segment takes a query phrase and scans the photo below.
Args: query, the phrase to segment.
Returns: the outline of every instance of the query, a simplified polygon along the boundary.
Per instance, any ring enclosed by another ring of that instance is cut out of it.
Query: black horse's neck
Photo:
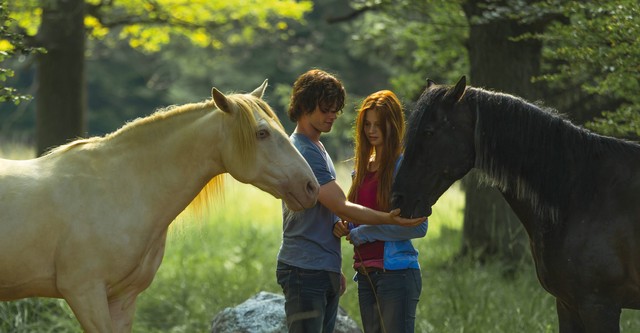
[[[636,154],[640,153],[637,145],[611,138],[598,135],[576,126],[552,110],[544,109],[515,96],[468,87],[464,99],[469,109],[476,113],[476,167],[485,173],[487,182],[498,187],[501,191],[517,200],[528,201],[536,218],[554,224],[563,219],[562,212],[570,203],[569,199],[578,195],[583,202],[591,200],[594,193],[593,180],[601,175],[598,160],[607,159],[613,150],[632,151]]]

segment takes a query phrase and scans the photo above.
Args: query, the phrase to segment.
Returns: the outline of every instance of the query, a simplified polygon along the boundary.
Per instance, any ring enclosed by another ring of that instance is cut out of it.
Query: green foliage
[[[21,102],[29,100],[33,97],[28,95],[22,94],[15,88],[5,85],[5,82],[15,74],[13,70],[9,68],[5,68],[5,62],[16,54],[26,55],[38,52],[43,52],[42,49],[27,46],[24,40],[24,34],[17,29],[15,20],[9,17],[9,11],[6,0],[0,0],[0,63],[3,67],[0,67],[0,103],[9,101],[17,105]]]
[[[543,76],[542,79],[570,84],[577,82],[586,93],[608,97],[616,101],[617,108],[605,111],[602,118],[588,124],[591,128],[610,135],[630,137],[640,137],[640,80],[640,68],[637,61],[640,57],[640,5],[637,0],[610,0],[595,2],[585,2],[563,1],[555,4],[568,19],[568,22],[557,22],[551,26],[542,38],[547,44],[545,55],[549,61],[555,65],[550,74]]]
[[[422,91],[428,78],[441,82],[451,82],[459,78],[460,74],[468,72],[468,57],[464,42],[468,36],[468,25],[459,1],[425,0],[405,0],[401,1],[353,1],[355,8],[371,8],[354,24],[352,50],[356,55],[370,60],[377,66],[389,73],[394,91],[400,96],[405,96],[410,100],[415,100]]]
[[[605,134],[637,139],[640,135],[640,95],[636,94],[640,87],[640,68],[637,63],[640,52],[640,3],[635,0],[574,1],[562,0],[528,2],[520,0],[511,0],[503,4],[492,4],[490,12],[494,17],[483,19],[501,19],[506,18],[530,22],[537,21],[549,23],[544,33],[536,35],[529,33],[520,38],[537,38],[544,42],[543,54],[545,73],[534,80],[547,82],[556,91],[565,92],[573,90],[575,86],[581,91],[582,107],[587,108],[596,106],[602,116],[586,124],[590,128]]]
[[[131,0],[123,1],[109,1],[87,0],[85,23],[89,37],[96,39],[126,39],[131,47],[150,52],[157,52],[175,37],[179,36],[186,37],[192,44],[203,47],[221,48],[225,46],[250,42],[260,33],[274,33],[287,30],[290,20],[301,20],[304,14],[313,8],[311,1],[277,0],[241,0],[160,0],[151,2]],[[13,5],[11,14],[24,29],[31,35],[35,34],[40,23],[40,8],[43,4],[37,1],[23,1]],[[47,5],[55,5],[54,1]]]
[[[168,91],[182,74],[176,63],[184,58],[199,80],[210,80],[203,71],[203,62],[194,67],[194,59],[189,59],[189,50],[200,48],[205,49],[206,58],[210,61],[227,48],[245,46],[260,41],[271,42],[287,38],[291,33],[289,26],[303,20],[303,15],[312,9],[312,2],[291,0],[247,1],[198,1],[166,0],[149,2],[145,1],[108,1],[86,0],[85,26],[87,30],[87,82],[89,135],[101,135],[115,130],[126,121],[151,113],[158,107],[176,103]],[[34,42],[39,26],[43,5],[55,5],[57,1],[21,0],[2,5],[3,13],[10,14],[6,17],[27,41]],[[27,134],[33,136],[35,103],[26,103],[16,112],[1,112],[0,121],[3,125],[3,135]],[[10,84],[23,89],[37,79],[34,74],[33,59],[29,57],[13,58],[5,73],[19,72]],[[191,91],[189,102],[204,100],[210,96],[211,82],[199,86],[205,93],[194,93],[193,82],[189,82],[189,87],[180,87]],[[157,51],[174,48],[170,58]],[[0,36],[0,51],[6,45],[14,46]]]
[[[125,41],[119,41],[110,46],[98,41],[91,41],[91,48],[94,53],[86,62],[87,72],[87,86],[89,98],[87,102],[89,111],[87,117],[88,127],[91,135],[103,135],[111,132],[120,127],[127,121],[153,113],[156,109],[170,105],[183,103],[168,93],[172,82],[179,72],[174,63],[166,59],[162,53],[145,54],[130,48]],[[184,103],[201,101],[210,96],[211,85],[207,88],[204,84],[200,89],[202,94],[198,96],[190,96],[191,100],[185,100]]]
[[[588,124],[588,127],[605,135],[627,138],[636,138],[640,137],[640,105],[636,104],[625,104],[617,109],[616,111],[604,111],[601,118],[598,118]]]

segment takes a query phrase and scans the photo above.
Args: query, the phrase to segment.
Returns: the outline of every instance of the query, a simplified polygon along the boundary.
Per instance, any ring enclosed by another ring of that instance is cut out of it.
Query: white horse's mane
[[[231,124],[223,127],[229,129],[228,140],[236,142],[240,158],[251,163],[250,158],[255,154],[255,129],[257,125],[257,121],[252,110],[262,110],[266,116],[274,120],[280,130],[285,130],[273,111],[267,103],[256,97],[246,94],[231,94],[226,96],[232,116],[228,118],[221,118],[230,120]],[[179,105],[172,105],[158,109],[150,115],[131,120],[115,131],[102,136],[78,139],[50,150],[44,155],[51,155],[62,154],[89,145],[97,146],[102,145],[109,145],[115,138],[119,138],[133,131],[137,131],[142,127],[192,112],[208,110],[216,110],[222,112],[215,104],[213,100],[207,100],[202,102]],[[215,198],[219,197],[223,194],[224,173],[211,179],[185,210],[186,213],[193,213],[201,215]]]

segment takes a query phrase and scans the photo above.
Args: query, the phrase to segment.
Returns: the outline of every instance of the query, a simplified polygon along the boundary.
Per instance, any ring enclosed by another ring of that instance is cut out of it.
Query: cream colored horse
[[[136,297],[149,286],[162,261],[168,226],[189,204],[197,205],[202,194],[216,183],[217,175],[228,173],[241,182],[250,183],[284,201],[294,211],[315,205],[319,186],[309,166],[289,141],[279,121],[271,109],[261,98],[267,81],[250,94],[224,95],[213,87],[213,100],[161,110],[148,117],[136,120],[107,136],[76,141],[53,150],[45,156],[30,160],[0,160],[0,300],[4,301],[37,296],[65,299],[86,332],[130,332],[134,317]]]

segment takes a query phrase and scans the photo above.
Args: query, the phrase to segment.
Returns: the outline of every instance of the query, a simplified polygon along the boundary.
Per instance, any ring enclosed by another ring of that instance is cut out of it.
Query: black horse
[[[430,82],[417,103],[415,112],[410,116],[404,158],[393,185],[392,206],[414,216],[429,214],[430,208],[449,187],[473,168],[481,169],[485,181],[499,189],[527,231],[539,281],[546,290],[556,297],[560,332],[618,332],[621,308],[640,309],[640,145],[596,134],[574,125],[551,110],[544,109],[515,96],[466,86],[466,80],[463,76],[454,87],[441,86]]]

